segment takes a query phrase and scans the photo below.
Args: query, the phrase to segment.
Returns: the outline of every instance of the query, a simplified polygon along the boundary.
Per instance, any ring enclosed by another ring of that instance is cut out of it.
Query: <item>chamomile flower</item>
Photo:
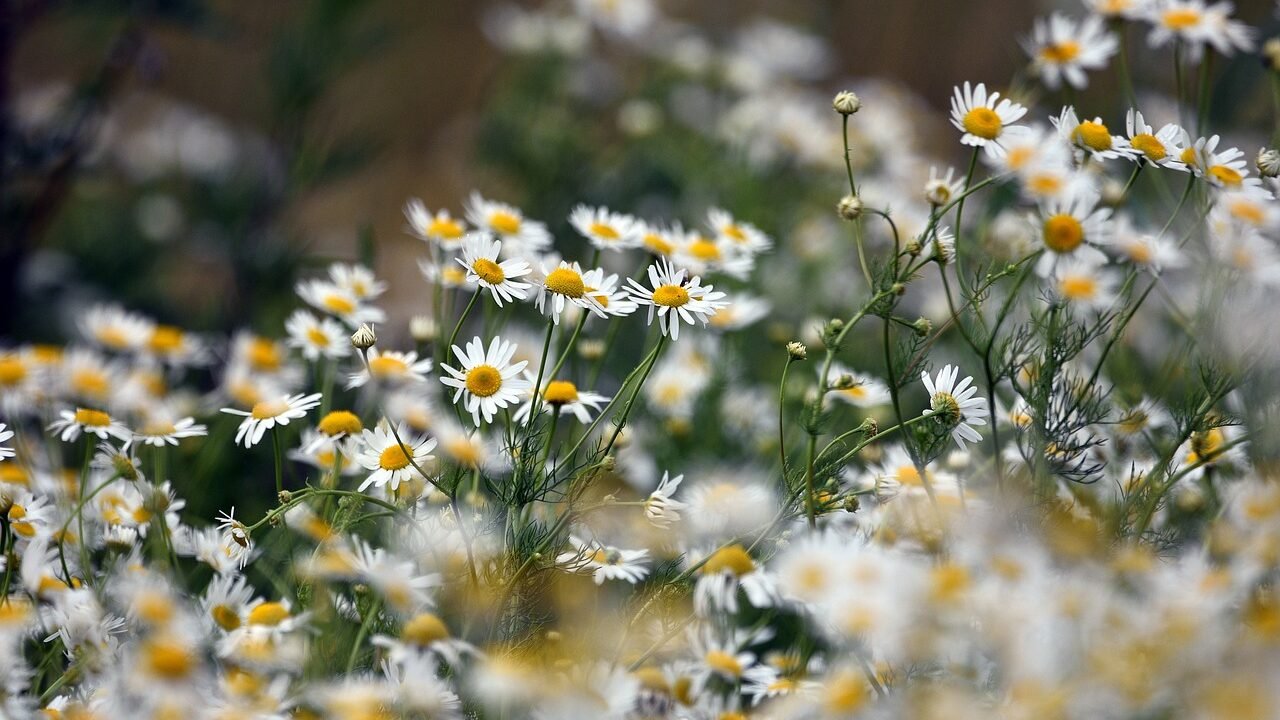
[[[936,166],[931,166],[929,179],[924,188],[923,194],[926,201],[935,208],[948,205],[954,198],[958,198],[963,191],[964,187],[963,180],[955,179],[955,167],[947,167],[945,174],[940,173]]]
[[[348,389],[364,386],[372,381],[384,385],[402,385],[426,382],[426,376],[433,368],[433,361],[429,358],[419,358],[416,352],[383,351],[374,346],[368,350],[366,357],[367,361],[361,371],[350,376],[347,385]]]
[[[597,268],[584,272],[582,276],[587,297],[593,300],[606,315],[612,317],[624,317],[633,313],[639,307],[631,299],[625,288],[619,286],[619,276],[614,273],[606,274],[602,268]]]
[[[430,590],[442,584],[442,577],[435,573],[420,574],[413,562],[395,556],[383,548],[376,548],[358,539],[356,543],[357,571],[359,577],[383,597],[386,605],[402,617],[410,616],[417,610],[435,605]]]
[[[1182,43],[1188,50],[1188,58],[1194,62],[1199,62],[1207,44],[1222,54],[1230,56],[1237,50],[1248,52],[1253,48],[1253,30],[1246,25],[1230,17],[1234,7],[1228,2],[1219,2],[1209,7],[1203,0],[1155,0],[1146,12],[1146,19],[1153,25],[1147,40],[1152,48],[1163,46],[1172,40]]]
[[[679,243],[678,239],[684,235],[683,229],[678,225],[670,228],[648,223],[637,221],[638,227],[639,246],[655,257],[669,257],[673,255]]]
[[[1060,258],[1075,257],[1098,264],[1106,263],[1106,255],[1098,248],[1109,244],[1111,229],[1108,222],[1112,211],[1098,206],[1098,197],[1092,193],[1080,193],[1066,199],[1050,201],[1041,205],[1038,221],[1044,251],[1036,265],[1036,272],[1041,276],[1048,276]]]
[[[741,251],[757,254],[769,251],[774,246],[771,238],[752,224],[736,220],[730,213],[718,208],[710,208],[708,212],[707,223],[718,238]]]
[[[542,268],[542,279],[538,285],[535,303],[537,309],[552,319],[554,323],[559,324],[560,317],[567,305],[571,304],[594,313],[602,318],[607,316],[603,308],[593,295],[588,294],[585,276],[577,262],[571,263],[562,260],[554,269],[548,270],[545,264]]]
[[[710,236],[693,230],[676,239],[676,245],[672,254],[674,264],[695,273],[720,272],[739,279],[746,279],[754,267],[754,255],[741,249],[730,239],[723,236]]]
[[[453,400],[456,404],[460,399],[467,411],[471,413],[476,425],[492,422],[497,411],[520,401],[524,393],[533,385],[519,376],[528,361],[510,362],[517,348],[513,343],[494,336],[486,352],[481,338],[477,337],[468,342],[465,351],[455,345],[452,350],[459,362],[460,368],[442,365],[448,375],[440,378],[443,384],[456,389]]]
[[[1261,186],[1261,179],[1249,177],[1248,162],[1242,150],[1234,147],[1218,150],[1221,139],[1217,134],[1208,138],[1201,138],[1184,148],[1179,159],[1189,166],[1194,174],[1207,180],[1215,187],[1230,190],[1237,190]]]
[[[678,475],[673,478],[669,476],[669,472],[664,471],[663,476],[657,487],[649,494],[644,503],[645,515],[651,524],[660,529],[668,529],[672,524],[680,521],[680,511],[689,507],[686,503],[673,499],[683,479],[684,475]]]
[[[832,397],[856,407],[865,408],[877,407],[889,402],[890,396],[888,387],[883,381],[871,374],[856,372],[838,363],[833,363],[829,376],[829,393]]]
[[[291,421],[305,417],[309,410],[319,405],[322,397],[319,393],[284,395],[275,398],[258,402],[248,411],[231,408],[221,408],[223,413],[245,417],[238,428],[234,442],[248,448],[258,443],[267,431],[277,426],[288,425]]]
[[[543,223],[527,219],[519,209],[504,203],[487,200],[478,193],[473,192],[466,204],[466,217],[475,226],[491,233],[503,242],[503,250],[511,256],[530,257],[551,247],[552,236]]]
[[[490,439],[478,429],[466,430],[458,423],[450,418],[443,418],[433,430],[439,449],[450,461],[470,470],[479,469],[486,473],[495,474],[507,469],[508,463],[498,442]]]
[[[5,423],[0,423],[0,443],[6,442],[15,436],[15,432],[9,429]],[[12,458],[16,456],[16,452],[12,447],[0,445],[0,460],[7,458]]]
[[[982,437],[971,426],[987,424],[989,409],[985,398],[975,396],[978,388],[972,385],[972,376],[956,383],[959,371],[958,366],[946,365],[937,375],[936,379],[931,379],[927,372],[922,372],[922,380],[930,397],[930,407],[925,409],[923,414],[937,417],[949,426],[953,437],[961,449],[965,449],[965,441],[978,442]]]
[[[418,261],[419,268],[424,278],[433,285],[438,285],[445,289],[460,289],[470,292],[475,292],[478,286],[467,282],[467,272],[452,259],[437,261],[423,258]]]
[[[352,349],[348,332],[336,321],[329,317],[319,318],[305,310],[295,310],[285,322],[285,328],[288,335],[288,345],[300,350],[304,358],[313,362],[321,358],[336,359],[348,356]]]
[[[744,592],[750,605],[757,608],[770,607],[778,604],[781,598],[775,583],[763,567],[759,565],[743,545],[735,543],[720,547],[702,558],[694,593],[695,610],[700,617],[710,617],[719,610],[733,615],[738,612],[739,605],[737,596],[740,589]]]
[[[597,249],[619,251],[638,246],[640,242],[640,224],[633,216],[612,212],[606,208],[578,205],[572,211],[569,217],[570,224]]]
[[[1111,19],[1137,20],[1144,18],[1153,0],[1084,0],[1085,6],[1093,13],[1101,17]]]
[[[466,270],[466,281],[489,289],[497,305],[501,307],[504,301],[509,302],[526,299],[530,284],[513,279],[529,274],[532,270],[528,263],[520,259],[510,259],[499,262],[498,258],[501,251],[501,243],[482,234],[471,234],[463,241],[463,257],[454,259]]]
[[[429,211],[421,200],[414,198],[406,202],[403,211],[410,233],[426,242],[433,242],[446,250],[455,250],[460,246],[467,233],[466,224],[460,219],[453,218],[447,210]]]
[[[362,492],[371,485],[381,488],[386,487],[395,492],[401,484],[413,479],[417,471],[415,465],[419,467],[434,457],[431,452],[436,446],[436,440],[407,433],[407,428],[398,428],[397,432],[403,442],[402,446],[388,427],[381,425],[372,429],[365,429],[362,434],[362,443],[356,457],[357,462],[372,473],[358,488]]]
[[[74,442],[82,433],[95,435],[102,440],[113,438],[127,442],[131,439],[132,434],[130,430],[106,412],[88,408],[77,408],[75,411],[65,410],[60,412],[60,419],[49,424],[48,429],[52,432],[57,433],[60,440],[64,442]]]
[[[1166,124],[1157,130],[1148,124],[1140,111],[1130,107],[1126,114],[1126,134],[1129,145],[1135,152],[1129,156],[1136,162],[1146,161],[1152,164],[1183,171],[1187,170],[1187,166],[1178,159],[1178,141],[1182,130],[1176,124]]]
[[[220,537],[221,549],[220,555],[236,563],[242,569],[254,553],[254,543],[246,526],[234,517],[235,510],[233,506],[229,512],[220,512],[217,518],[218,522],[217,531]]]
[[[99,305],[88,310],[81,321],[81,330],[86,339],[107,350],[118,352],[133,352],[142,350],[150,338],[154,324],[150,319],[115,305]]]
[[[962,88],[956,86],[951,103],[951,123],[963,133],[961,141],[964,145],[983,148],[988,156],[999,157],[1005,153],[1004,144],[1010,137],[1024,132],[1023,128],[1014,124],[1026,114],[1027,110],[1024,106],[1013,102],[1007,98],[1001,99],[998,92],[987,93],[985,84],[979,83],[975,89],[966,81]]]
[[[332,263],[328,270],[331,281],[337,286],[349,292],[360,302],[366,302],[376,298],[384,293],[387,288],[387,283],[378,279],[371,269],[357,264]]]
[[[1068,308],[1076,311],[1087,310],[1098,312],[1105,312],[1116,299],[1116,290],[1119,280],[1115,272],[1093,263],[1076,259],[1070,259],[1056,265],[1052,282],[1052,288],[1056,296],[1064,302]]]
[[[1109,60],[1118,51],[1118,40],[1104,25],[1102,18],[1092,15],[1078,22],[1058,12],[1048,17],[1035,20],[1032,37],[1023,44],[1032,59],[1032,66],[1049,89],[1056,90],[1064,80],[1074,88],[1082,89],[1087,86],[1086,70],[1096,70],[1105,68]]]
[[[157,447],[172,446],[178,446],[180,440],[195,437],[202,437],[208,434],[207,426],[196,423],[193,417],[187,417],[175,420],[164,414],[159,414],[149,418],[138,427],[132,436],[133,442]]]
[[[334,316],[353,328],[363,324],[381,323],[386,321],[385,312],[373,306],[366,304],[349,289],[327,280],[314,279],[299,282],[294,290],[302,300],[316,309]]]
[[[556,562],[571,572],[590,573],[598,586],[609,580],[623,580],[634,585],[650,573],[647,564],[648,550],[629,550],[603,545],[597,542],[586,542],[572,535],[568,539],[575,550],[558,555]]]
[[[610,399],[606,396],[592,392],[579,390],[573,382],[566,380],[551,380],[543,387],[540,412],[556,412],[573,415],[580,423],[587,424],[591,422],[591,413],[600,411],[601,405]],[[532,411],[532,397],[520,407],[514,417],[517,422],[523,423],[527,421]],[[527,369],[523,374],[531,388],[536,379]]]
[[[1064,142],[1076,148],[1082,153],[1100,159],[1128,158],[1137,152],[1130,147],[1127,138],[1112,134],[1100,117],[1083,121],[1079,120],[1075,108],[1066,105],[1057,117],[1050,118]]]
[[[1152,233],[1139,230],[1127,215],[1118,215],[1112,223],[1114,233],[1111,244],[1112,250],[1136,266],[1157,274],[1166,268],[1184,267],[1186,260],[1176,241],[1170,238],[1159,237]]]
[[[713,315],[726,305],[724,292],[715,291],[713,286],[702,286],[700,277],[686,278],[686,270],[675,270],[669,262],[663,260],[648,267],[649,288],[631,279],[629,290],[636,303],[649,306],[647,323],[652,324],[656,310],[662,334],[670,336],[672,340],[677,340],[681,321],[692,325],[699,321],[705,326]]]
[[[714,314],[709,318],[709,326],[715,329],[723,331],[732,331],[739,330],[754,324],[768,316],[771,310],[771,306],[768,300],[745,293],[737,294]]]
[[[145,347],[142,350],[142,355],[157,362],[173,367],[187,367],[207,364],[210,359],[210,354],[205,342],[195,335],[172,325],[157,324],[153,326]]]

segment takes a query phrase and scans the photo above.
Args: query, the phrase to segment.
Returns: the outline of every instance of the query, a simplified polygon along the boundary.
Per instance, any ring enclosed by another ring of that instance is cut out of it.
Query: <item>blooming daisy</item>
[[[1092,120],[1079,121],[1075,108],[1065,105],[1057,118],[1050,118],[1063,141],[1077,148],[1082,152],[1097,159],[1129,158],[1137,152],[1129,146],[1128,138],[1112,134],[1100,117],[1096,117]]]
[[[619,278],[617,274],[606,274],[602,268],[595,268],[582,274],[586,295],[597,303],[602,311],[608,316],[623,317],[632,314],[637,308],[636,303],[632,301],[625,288],[619,286]]]
[[[433,213],[427,209],[421,200],[414,198],[406,203],[403,210],[411,234],[426,242],[434,242],[446,250],[455,250],[460,246],[467,232],[466,224],[460,219],[453,218],[448,211],[443,209]]]
[[[473,192],[466,204],[466,217],[473,225],[492,233],[503,242],[503,248],[508,254],[518,256],[530,256],[551,247],[552,237],[545,224],[525,218],[520,210],[508,204],[486,200],[478,192]]]
[[[830,394],[839,400],[861,408],[868,408],[883,405],[890,401],[890,393],[887,384],[873,375],[853,371],[837,363],[833,363],[831,370]]]
[[[208,348],[200,338],[175,326],[158,324],[153,326],[145,347],[141,350],[145,356],[173,367],[179,367],[206,364],[210,358]]]
[[[132,440],[137,442],[155,447],[162,447],[166,445],[177,446],[181,439],[206,436],[208,434],[206,425],[196,423],[193,417],[182,418],[175,421],[163,415],[159,415],[150,418],[146,421],[133,433]]]
[[[218,523],[217,529],[221,540],[222,554],[243,568],[254,553],[254,543],[246,526],[234,518],[234,505],[229,512],[220,512],[217,517]]]
[[[1116,299],[1116,290],[1119,280],[1115,272],[1093,263],[1073,258],[1058,264],[1054,271],[1052,286],[1054,292],[1070,309],[1103,312],[1107,310]]]
[[[310,312],[300,309],[291,314],[284,324],[288,335],[288,345],[299,349],[307,360],[316,361],[322,356],[331,359],[346,357],[352,349],[347,331],[336,321],[331,318],[318,318]]]
[[[1206,45],[1211,45],[1221,54],[1230,56],[1237,50],[1248,52],[1253,49],[1253,29],[1230,17],[1234,7],[1228,2],[1220,2],[1208,7],[1203,0],[1155,0],[1146,12],[1146,19],[1153,25],[1148,37],[1148,44],[1154,48],[1167,44],[1171,39],[1180,42],[1188,49],[1189,60],[1199,62]]]
[[[308,411],[320,404],[322,395],[318,393],[283,395],[275,399],[257,402],[248,412],[233,408],[221,408],[223,413],[245,417],[238,428],[234,441],[248,448],[258,443],[266,432],[277,426],[288,425],[291,420],[304,418]]]
[[[769,301],[756,296],[743,293],[738,294],[715,314],[709,318],[709,326],[718,330],[729,331],[739,330],[751,325],[768,316],[771,310]]]
[[[977,442],[982,439],[972,425],[986,425],[989,412],[985,398],[975,396],[977,388],[971,385],[972,377],[968,377],[956,384],[959,371],[958,366],[946,365],[937,375],[936,381],[926,372],[922,372],[922,380],[930,396],[930,407],[925,409],[923,414],[936,416],[951,428],[952,436],[961,449],[965,449],[965,441]]]
[[[1099,264],[1105,263],[1107,257],[1098,247],[1109,243],[1111,229],[1108,222],[1111,213],[1109,209],[1098,207],[1098,197],[1092,193],[1081,193],[1062,200],[1052,200],[1041,205],[1039,219],[1044,252],[1037,262],[1036,271],[1041,276],[1047,276],[1060,258],[1075,256]]]
[[[713,237],[696,231],[691,231],[677,238],[672,257],[676,265],[697,273],[721,272],[739,279],[745,279],[751,272],[755,265],[754,255],[741,248],[728,237],[717,235]]]
[[[9,430],[5,423],[0,423],[0,444],[13,438],[15,434],[13,430]],[[16,453],[12,447],[0,445],[0,460],[7,458],[12,458],[16,456]]]
[[[629,550],[606,546],[594,541],[589,543],[571,535],[569,539],[575,551],[563,553],[557,557],[557,564],[565,565],[566,569],[574,572],[591,573],[597,585],[602,585],[607,580],[624,580],[634,585],[649,573],[647,565],[648,550]]]
[[[1092,15],[1077,23],[1066,15],[1055,13],[1048,17],[1035,20],[1032,37],[1024,42],[1024,47],[1032,59],[1032,66],[1049,89],[1056,90],[1064,79],[1071,86],[1081,90],[1088,85],[1085,71],[1105,68],[1109,60],[1118,51],[1118,40],[1105,26],[1102,17]]]
[[[431,371],[434,362],[429,358],[419,359],[416,352],[382,351],[375,347],[368,349],[366,357],[367,361],[360,372],[352,374],[347,384],[348,389],[361,387],[373,381],[383,384],[391,384],[398,385],[425,382],[427,373]]]
[[[365,304],[350,290],[330,281],[315,279],[297,283],[295,290],[299,297],[308,304],[317,309],[337,317],[351,327],[357,327],[362,324],[386,322],[386,315],[381,309]]]
[[[945,175],[939,172],[937,166],[931,166],[929,179],[924,188],[924,197],[929,204],[935,208],[947,205],[964,191],[964,182],[955,178],[955,167],[947,167]]]
[[[1152,0],[1084,0],[1085,6],[1093,13],[1099,16],[1110,19],[1120,18],[1127,20],[1137,20],[1145,17]]]
[[[672,524],[680,521],[680,511],[688,507],[686,503],[675,500],[674,496],[683,480],[683,474],[671,478],[668,472],[664,471],[663,476],[657,487],[649,494],[644,504],[646,518],[656,527],[663,529],[669,528]]]
[[[142,350],[151,336],[154,324],[150,319],[115,305],[100,305],[91,308],[86,312],[80,323],[82,333],[90,341],[107,350],[119,352],[132,352]]]
[[[542,403],[539,409],[543,412],[558,412],[571,414],[584,424],[590,423],[592,411],[599,412],[601,404],[608,401],[609,397],[594,392],[580,391],[573,382],[566,380],[550,380],[542,390]],[[513,419],[524,424],[530,416],[533,402],[531,397],[517,411]],[[536,378],[526,370],[523,375],[531,388]]]
[[[1135,265],[1157,274],[1165,268],[1175,268],[1185,266],[1186,260],[1176,241],[1170,238],[1158,237],[1152,233],[1139,230],[1127,215],[1118,215],[1112,223],[1114,233],[1110,247],[1122,257]]]
[[[528,274],[532,271],[528,263],[520,259],[509,259],[501,262],[497,261],[501,250],[501,243],[482,234],[471,234],[463,241],[463,257],[454,259],[466,270],[466,282],[475,283],[490,290],[497,305],[501,307],[504,301],[525,300],[530,284],[513,279]]]
[[[714,290],[713,286],[702,286],[699,277],[686,279],[686,270],[675,270],[668,261],[663,260],[648,267],[648,277],[652,287],[648,288],[629,278],[629,290],[636,303],[649,306],[647,323],[652,324],[656,309],[662,334],[668,335],[674,340],[678,339],[681,320],[691,325],[699,321],[705,326],[713,315],[726,305],[725,294]]]
[[[561,260],[556,268],[548,271],[546,264],[542,268],[542,279],[539,285],[535,302],[537,309],[547,315],[557,324],[567,304],[572,304],[596,314],[603,318],[606,314],[602,306],[594,296],[588,294],[585,276],[579,264]]]
[[[330,278],[335,285],[349,292],[358,300],[362,302],[371,300],[383,294],[387,288],[387,282],[378,280],[372,270],[362,265],[355,264],[333,263],[328,270]]]
[[[988,155],[996,157],[1004,154],[1004,143],[1011,137],[1024,131],[1014,124],[1028,112],[1025,107],[1006,98],[1002,99],[997,91],[988,95],[985,84],[980,83],[973,89],[968,81],[961,88],[956,86],[951,103],[951,123],[963,133],[961,140],[962,144],[983,148]]]
[[[477,429],[466,430],[458,423],[450,418],[443,418],[433,430],[440,451],[452,461],[467,469],[479,469],[487,473],[492,474],[505,470],[508,464],[499,444],[489,439]]]
[[[677,238],[684,235],[683,229],[677,225],[673,228],[666,228],[641,221],[637,221],[638,226],[637,233],[639,240],[639,245],[651,254],[657,257],[670,257],[675,251],[677,244]]]
[[[389,486],[390,490],[397,490],[401,484],[410,481],[416,473],[415,465],[420,466],[434,457],[430,454],[437,444],[435,440],[407,433],[406,427],[396,429],[404,443],[400,444],[393,433],[386,426],[380,425],[371,430],[366,428],[362,434],[362,443],[356,457],[358,464],[372,472],[359,487],[359,491],[363,491],[372,484],[380,488]]]
[[[1126,134],[1129,145],[1135,152],[1129,156],[1136,162],[1145,160],[1152,164],[1178,170],[1187,171],[1187,166],[1178,159],[1178,140],[1182,130],[1175,124],[1165,124],[1158,131],[1148,124],[1140,111],[1130,107],[1126,114]]]
[[[1221,140],[1220,136],[1215,135],[1208,138],[1200,138],[1193,143],[1188,143],[1181,153],[1180,158],[1191,170],[1194,174],[1207,180],[1215,187],[1230,190],[1261,187],[1261,179],[1249,177],[1248,162],[1242,150],[1233,147],[1218,151],[1218,146]]]
[[[613,212],[603,207],[591,207],[584,205],[578,205],[572,211],[569,217],[570,224],[597,249],[619,251],[638,246],[640,242],[640,225],[636,219],[629,215]]]
[[[48,429],[58,434],[62,442],[73,442],[83,433],[92,434],[105,441],[112,437],[127,442],[132,438],[132,432],[120,422],[103,411],[85,408],[78,408],[74,411],[64,410],[60,412],[61,419],[49,424]]]
[[[730,614],[738,613],[738,589],[744,591],[751,606],[761,608],[776,605],[780,599],[776,586],[762,566],[758,564],[745,547],[737,542],[719,548],[704,557],[699,568],[694,597],[695,610],[700,617],[710,617],[720,611]]]
[[[517,349],[515,344],[497,337],[493,338],[486,353],[481,338],[475,337],[467,345],[465,351],[456,346],[451,349],[461,365],[459,370],[447,365],[441,366],[449,374],[440,378],[443,384],[456,389],[453,400],[456,404],[461,399],[467,411],[471,413],[476,425],[491,422],[498,410],[519,402],[523,394],[531,388],[531,383],[518,376],[528,363],[524,361],[510,363],[511,358]]]
[[[730,245],[753,254],[769,251],[774,246],[771,238],[752,224],[738,221],[728,212],[718,208],[710,208],[708,212],[707,223],[719,239],[727,241]]]

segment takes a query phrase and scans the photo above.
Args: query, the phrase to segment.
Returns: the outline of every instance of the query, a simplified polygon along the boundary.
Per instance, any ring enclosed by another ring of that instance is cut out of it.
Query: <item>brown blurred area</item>
[[[396,248],[415,249],[417,243],[402,233],[401,205],[410,196],[424,197],[430,206],[459,210],[463,196],[480,180],[468,161],[477,117],[503,60],[481,32],[481,18],[495,3],[469,0],[394,0],[370,4],[366,20],[391,29],[381,45],[327,87],[310,133],[336,138],[355,132],[374,140],[377,150],[373,160],[348,177],[289,199],[282,216],[290,236],[308,238],[316,248],[340,257],[354,258],[355,228],[367,222],[374,228],[382,251],[378,269],[396,287],[417,277],[417,268]],[[728,28],[759,11],[793,23],[828,39],[838,58],[833,78],[888,77],[911,86],[937,108],[945,108],[951,87],[964,78],[1003,84],[1024,61],[1016,40],[1028,31],[1035,15],[1057,7],[1078,14],[1080,3],[1025,0],[704,0],[661,3],[665,11],[712,28]],[[310,4],[304,0],[212,0],[209,6],[217,20],[217,32],[195,34],[184,28],[155,25],[144,29],[160,60],[152,77],[128,77],[123,91],[159,95],[199,107],[239,127],[268,131],[268,87],[263,71],[274,38],[303,18]],[[108,35],[84,17],[54,11],[20,35],[11,69],[18,92],[55,81],[74,82],[102,60]],[[1257,24],[1269,18],[1275,4],[1264,0],[1238,3],[1241,18]]]

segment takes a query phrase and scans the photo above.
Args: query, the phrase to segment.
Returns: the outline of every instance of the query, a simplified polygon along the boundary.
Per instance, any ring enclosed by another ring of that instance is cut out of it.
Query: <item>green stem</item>
[[[444,351],[445,365],[452,361],[452,352],[459,332],[465,320],[476,303],[481,293],[479,287],[472,296],[454,327]]]
[[[273,451],[274,462],[275,482],[277,492],[277,496],[283,493],[283,463],[282,448],[279,436],[280,427],[277,423],[272,429]]]
[[[354,669],[359,653],[361,646],[381,608],[381,598],[377,598],[374,602],[365,616],[356,636],[353,646],[346,665],[346,672],[349,676]]]

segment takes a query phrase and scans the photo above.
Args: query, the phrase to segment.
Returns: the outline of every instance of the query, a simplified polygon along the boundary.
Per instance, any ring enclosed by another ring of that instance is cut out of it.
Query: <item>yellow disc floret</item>
[[[410,464],[410,457],[398,443],[390,446],[383,450],[379,457],[379,465],[382,469],[392,471],[400,470],[406,467]]]
[[[502,388],[502,374],[494,367],[490,365],[477,365],[468,371],[465,382],[467,390],[478,397],[489,397],[495,394]]]
[[[350,411],[342,410],[334,410],[325,415],[318,424],[319,431],[330,436],[335,436],[343,434],[352,435],[359,433],[364,429],[359,417]]]
[[[966,132],[983,139],[992,140],[998,137],[1003,127],[1003,122],[995,111],[987,107],[975,107],[964,116],[962,123]]]
[[[1084,146],[1095,151],[1102,151],[1111,150],[1113,143],[1112,137],[1107,127],[1103,124],[1091,121],[1086,121],[1079,124],[1073,132],[1073,137]]]
[[[1046,246],[1055,252],[1065,254],[1073,251],[1080,246],[1084,239],[1084,230],[1079,220],[1068,214],[1055,214],[1045,220],[1043,228],[1043,239]]]
[[[578,392],[576,386],[571,381],[550,381],[543,393],[543,397],[546,402],[552,405],[561,405],[574,402],[578,399]]]
[[[561,267],[549,273],[544,282],[545,287],[552,292],[572,298],[581,298],[585,293],[585,285],[581,274],[572,269]]]
[[[668,284],[659,287],[655,289],[652,295],[653,303],[668,307],[680,307],[686,304],[691,300],[688,292],[683,286]]]
[[[472,271],[482,280],[487,283],[495,285],[502,283],[505,279],[505,274],[502,268],[495,262],[487,258],[477,258],[472,265]]]
[[[75,413],[75,421],[81,425],[95,427],[105,427],[111,425],[111,417],[105,412],[90,409],[78,408]]]

